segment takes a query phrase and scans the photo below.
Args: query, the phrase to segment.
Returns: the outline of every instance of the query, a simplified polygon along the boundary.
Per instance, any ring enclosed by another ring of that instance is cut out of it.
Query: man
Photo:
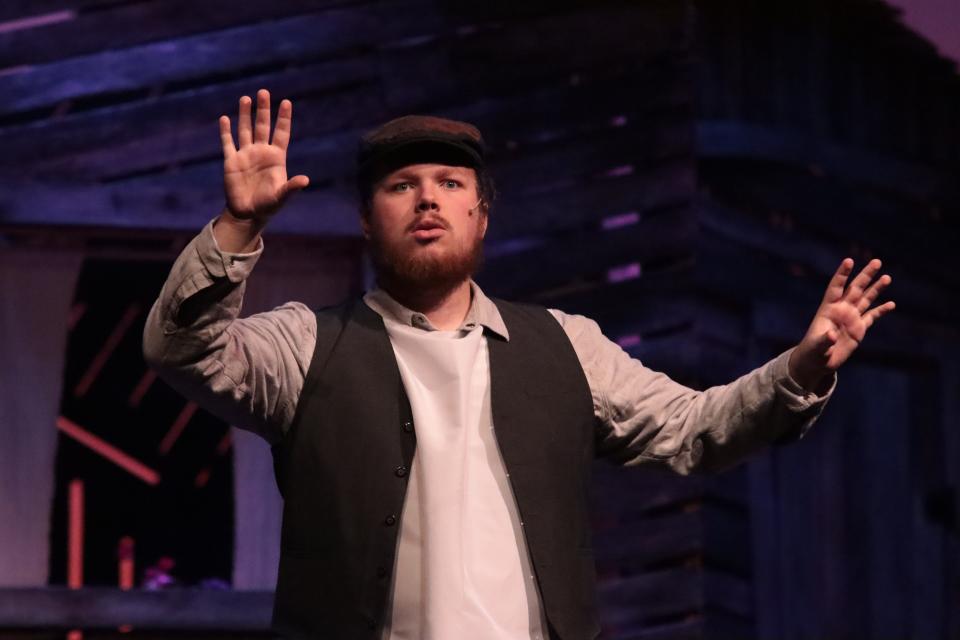
[[[257,431],[272,444],[284,511],[274,626],[283,636],[299,638],[523,638],[593,638],[598,632],[594,602],[594,572],[586,504],[591,462],[596,452],[626,465],[658,462],[680,473],[727,467],[770,442],[800,437],[816,419],[836,384],[835,370],[854,352],[872,323],[895,305],[871,306],[890,281],[875,259],[846,286],[854,262],[845,258],[833,278],[806,334],[797,346],[730,384],[696,392],[644,367],[603,336],[593,320],[559,311],[489,299],[470,278],[478,265],[493,196],[481,135],[471,124],[414,115],[390,121],[361,139],[358,167],[362,231],[373,257],[378,287],[358,300],[315,312],[298,302],[238,320],[245,279],[264,248],[260,233],[289,196],[308,185],[307,176],[286,177],[285,159],[292,121],[292,103],[282,100],[271,142],[269,93],[259,91],[255,126],[249,97],[241,97],[235,147],[229,117],[220,117],[227,208],[184,249],[150,314],[143,339],[146,358],[170,384],[235,425]]]

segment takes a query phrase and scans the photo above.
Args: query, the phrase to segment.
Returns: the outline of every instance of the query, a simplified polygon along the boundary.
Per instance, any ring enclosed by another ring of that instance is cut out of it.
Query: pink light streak
[[[63,416],[58,416],[57,421],[57,428],[76,441],[94,451],[148,484],[155,485],[159,483],[160,477],[158,473],[134,458]]]

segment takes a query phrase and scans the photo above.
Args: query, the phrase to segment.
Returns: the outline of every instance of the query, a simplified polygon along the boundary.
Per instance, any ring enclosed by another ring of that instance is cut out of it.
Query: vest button
[[[402,424],[402,427],[403,431],[408,433],[412,432],[414,428],[412,423],[413,422],[407,421]]]
[[[401,478],[406,476],[408,472],[408,470],[405,466],[401,465],[396,468],[394,473],[397,477],[401,477]]]
[[[395,515],[390,515],[386,517],[385,522],[388,526],[392,526],[396,523],[397,519]]]

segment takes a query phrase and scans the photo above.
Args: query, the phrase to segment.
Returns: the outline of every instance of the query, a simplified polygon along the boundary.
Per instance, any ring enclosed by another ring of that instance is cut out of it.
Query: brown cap
[[[357,159],[359,175],[369,178],[385,175],[403,166],[423,162],[430,162],[479,168],[484,165],[485,146],[479,130],[473,124],[432,116],[408,115],[391,120],[361,137]]]

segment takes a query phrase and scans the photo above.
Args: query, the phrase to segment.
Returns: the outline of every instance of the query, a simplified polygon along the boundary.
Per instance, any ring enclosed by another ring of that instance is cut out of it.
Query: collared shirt
[[[489,358],[485,330],[493,331],[505,338],[509,337],[498,312],[480,320],[489,308],[473,304],[458,330],[438,331],[424,315],[407,309],[379,288],[364,297],[364,302],[382,316],[412,411],[418,441],[404,503],[387,622],[382,636],[384,640],[439,640],[455,637],[464,640],[544,640],[547,628],[518,510],[492,423]],[[484,294],[472,283],[474,301]]]
[[[180,255],[150,313],[144,331],[144,356],[169,384],[231,424],[254,431],[273,442],[290,427],[316,342],[315,312],[301,302],[290,302],[265,313],[238,319],[246,279],[264,249],[262,241],[256,251],[244,254],[222,252],[217,246],[210,222]],[[788,375],[789,350],[730,383],[696,392],[645,366],[603,335],[598,325],[587,317],[549,310],[569,338],[588,381],[599,432],[598,453],[626,465],[657,463],[684,475],[698,468],[717,469],[732,465],[750,453],[784,437],[800,437],[814,423],[835,388],[836,375],[822,397],[806,391]],[[508,331],[494,303],[471,281],[472,300],[465,318],[455,335],[468,335],[482,327],[509,340]],[[363,300],[390,325],[430,332],[437,330],[423,314],[405,308],[382,291],[372,291]],[[205,290],[203,306],[194,305],[186,318],[181,312],[183,303]]]

